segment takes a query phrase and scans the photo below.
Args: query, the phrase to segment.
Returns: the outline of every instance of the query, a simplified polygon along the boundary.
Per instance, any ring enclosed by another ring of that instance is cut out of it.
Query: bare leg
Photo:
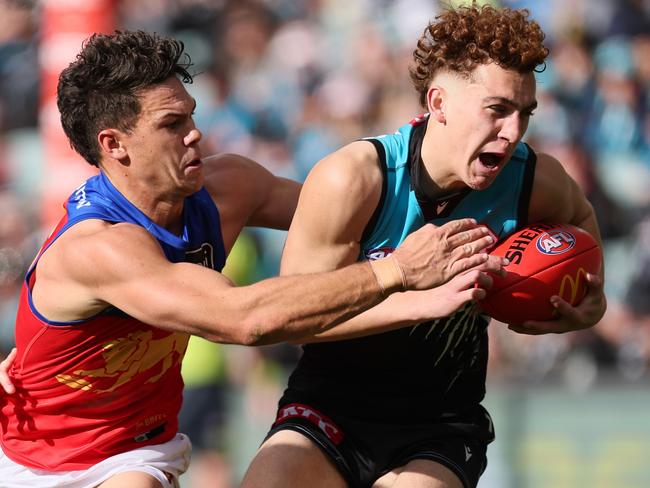
[[[463,488],[463,484],[453,472],[444,466],[431,460],[425,460],[414,460],[402,467],[392,471],[381,477],[373,484],[372,488]]]
[[[241,488],[280,488],[295,487],[324,488],[346,488],[347,484],[332,463],[316,445],[306,437],[294,431],[284,430],[275,434],[264,443],[258,451],[249,468],[242,483]]]
[[[183,486],[187,485],[190,488],[229,488],[232,486],[231,477],[231,467],[225,458],[219,453],[215,451],[203,451],[197,456],[193,456],[190,466],[183,479]]]

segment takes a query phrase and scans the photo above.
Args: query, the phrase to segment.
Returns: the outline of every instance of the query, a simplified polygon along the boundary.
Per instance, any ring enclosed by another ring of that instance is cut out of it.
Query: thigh
[[[389,467],[393,480],[391,485],[391,476],[386,477],[383,485],[379,485],[375,488],[383,488],[388,487],[399,488],[411,486],[426,488],[475,488],[487,465],[487,443],[478,439],[452,437],[444,439],[429,439],[404,448],[403,454],[394,460]],[[430,483],[425,482],[430,478]]]
[[[373,484],[372,488],[463,488],[463,484],[455,473],[448,468],[434,461],[423,459],[417,459],[407,463],[405,466],[398,468],[382,476]]]
[[[279,488],[294,487],[325,488],[346,488],[347,484],[339,473],[337,469],[317,445],[302,434],[291,430],[281,430],[269,437],[261,446],[249,467],[240,488]]]

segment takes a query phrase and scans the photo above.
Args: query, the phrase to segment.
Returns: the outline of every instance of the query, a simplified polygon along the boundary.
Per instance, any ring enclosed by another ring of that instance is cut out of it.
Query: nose
[[[499,138],[505,139],[510,144],[517,142],[522,137],[526,127],[523,119],[516,111],[509,116],[503,119],[503,123],[499,131]]]
[[[197,144],[202,138],[202,134],[199,129],[195,128],[192,128],[188,134],[184,137],[183,141],[186,146],[190,146],[194,144]]]

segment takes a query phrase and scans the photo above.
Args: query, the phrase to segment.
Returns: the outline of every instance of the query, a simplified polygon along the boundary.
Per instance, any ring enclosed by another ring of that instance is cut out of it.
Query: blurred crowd
[[[356,138],[390,132],[421,112],[407,69],[415,43],[426,24],[445,5],[434,0],[115,0],[119,28],[142,29],[174,36],[183,41],[194,63],[195,83],[187,88],[197,100],[196,122],[204,135],[204,154],[227,152],[241,153],[267,166],[274,173],[301,180],[321,157]],[[538,106],[524,141],[557,157],[588,195],[599,218],[604,241],[609,309],[601,324],[590,330],[572,334],[535,337],[518,336],[500,324],[491,324],[491,381],[560,381],[573,389],[588,389],[598,381],[612,379],[635,383],[649,380],[650,357],[650,0],[503,0],[488,3],[528,9],[545,30],[552,55],[538,78]],[[13,346],[12,325],[21,278],[46,230],[39,222],[39,195],[43,184],[42,148],[39,135],[39,2],[26,0],[0,0],[0,321],[0,354]],[[202,391],[208,405],[226,404],[234,385],[243,406],[253,418],[259,409],[263,429],[275,406],[283,378],[300,353],[291,345],[254,350],[197,343],[194,357],[212,362],[191,361],[184,370],[190,390]],[[241,284],[277,273],[284,233],[252,229],[240,238],[226,271]],[[207,451],[206,466],[224,466],[223,446],[215,443],[226,423],[224,415],[212,415],[209,425],[192,427],[208,434],[200,446]],[[194,412],[188,418],[206,417],[207,412]],[[228,486],[225,480],[211,482],[210,486]]]

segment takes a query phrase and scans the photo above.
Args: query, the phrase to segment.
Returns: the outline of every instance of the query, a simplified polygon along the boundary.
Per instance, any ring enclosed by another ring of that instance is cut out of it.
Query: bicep
[[[173,263],[168,261],[157,241],[144,230],[128,225],[118,225],[82,242],[86,251],[77,257],[77,264],[73,272],[75,282],[96,300],[115,307],[138,320],[160,328],[203,335],[219,333],[219,339],[230,340],[237,335],[235,328],[241,318],[236,316],[238,311],[229,301],[232,284],[226,277],[214,270],[190,263]]]
[[[263,227],[284,230],[288,229],[292,220],[297,204],[301,186],[297,181],[292,180],[285,178],[276,176],[265,170],[260,171],[260,178],[256,178],[256,184],[254,192],[258,201],[254,210],[248,221],[247,225]]]
[[[600,242],[600,233],[593,207],[580,187],[568,174],[557,160],[545,154],[540,154],[537,166],[529,210],[529,222],[568,223],[585,229]]]
[[[218,207],[222,218],[222,225],[233,242],[243,226],[256,226],[284,230],[288,229],[297,203],[300,187],[299,182],[276,176],[259,164],[248,158],[233,154],[222,154],[206,158],[206,171],[205,186]]]
[[[297,209],[288,234],[282,258],[281,273],[287,275],[331,270],[355,262],[358,256],[361,237],[366,226],[378,203],[381,190],[381,173],[377,165],[376,154],[370,145],[370,152],[364,143],[353,143],[319,162],[310,173],[301,192]]]
[[[538,222],[536,221],[567,223],[579,226],[593,215],[593,210],[585,195],[578,185],[568,174],[557,160],[545,154],[539,154],[529,209],[529,222]]]
[[[103,278],[95,282],[95,294],[102,300],[118,308],[134,318],[153,325],[175,328],[185,321],[189,322],[196,321],[195,312],[188,312],[188,308],[201,307],[201,301],[208,298],[207,290],[218,290],[229,286],[227,279],[213,270],[189,263],[171,263],[152,245],[150,250],[145,246],[141,246],[136,253],[113,260],[108,260],[107,265],[113,264],[111,272],[106,272]]]

